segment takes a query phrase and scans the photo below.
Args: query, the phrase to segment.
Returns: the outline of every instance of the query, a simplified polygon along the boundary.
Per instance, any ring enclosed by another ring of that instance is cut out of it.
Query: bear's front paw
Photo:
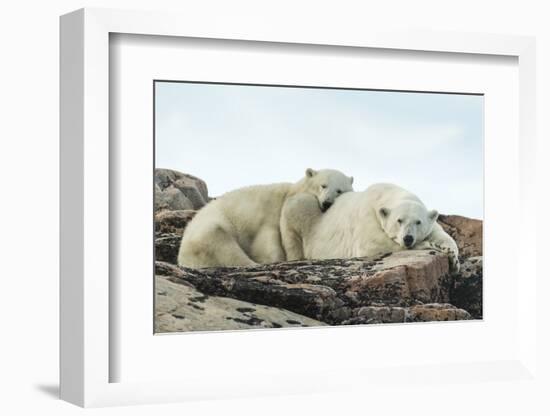
[[[454,254],[449,254],[449,259],[451,267],[451,272],[454,274],[459,273],[460,269],[460,263],[458,257],[458,256],[453,253]]]
[[[455,247],[443,245],[442,245],[440,246],[439,247],[441,252],[446,253],[448,256],[451,268],[451,272],[454,274],[459,272],[460,268],[460,264],[458,255],[458,251]]]
[[[440,243],[427,240],[429,241],[424,241],[416,248],[421,249],[428,249],[437,251],[448,255],[451,271],[453,273],[458,273],[460,269],[460,264],[458,256],[458,251],[456,247],[444,243]]]
[[[427,240],[425,240],[415,246],[415,249],[422,250],[431,250],[442,251],[440,247],[439,247],[431,241]]]

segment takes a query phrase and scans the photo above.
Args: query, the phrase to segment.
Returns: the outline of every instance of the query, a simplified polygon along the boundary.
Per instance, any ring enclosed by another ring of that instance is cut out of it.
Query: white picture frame
[[[110,348],[110,311],[111,305],[109,275],[112,260],[109,253],[110,219],[109,192],[111,161],[109,157],[109,36],[113,33],[269,42],[342,47],[376,48],[447,53],[517,56],[519,68],[519,196],[520,212],[535,212],[534,182],[535,176],[535,40],[530,37],[485,34],[376,31],[363,30],[359,33],[337,33],[329,30],[305,32],[297,29],[277,27],[266,22],[246,20],[237,23],[220,21],[207,27],[190,16],[160,13],[91,9],[83,9],[61,17],[61,319],[61,398],[81,406],[99,406],[177,401],[214,397],[244,397],[264,394],[299,393],[330,391],[348,388],[337,380],[348,379],[357,388],[386,380],[400,373],[399,369],[371,368],[367,375],[362,369],[338,368],[331,370],[340,376],[323,383],[305,383],[317,379],[317,374],[281,372],[253,382],[239,379],[230,386],[222,374],[218,384],[206,379],[185,379],[176,381],[113,382],[109,366],[118,358]],[[537,275],[535,255],[525,242],[535,240],[535,215],[522,215],[517,245],[518,269],[523,271],[517,295],[518,316],[523,324],[518,329],[517,352],[505,360],[466,363],[442,362],[435,366],[418,363],[417,375],[421,380],[432,379],[443,370],[453,377],[467,378],[474,370],[484,371],[493,377],[519,381],[536,376],[536,305],[534,301]]]

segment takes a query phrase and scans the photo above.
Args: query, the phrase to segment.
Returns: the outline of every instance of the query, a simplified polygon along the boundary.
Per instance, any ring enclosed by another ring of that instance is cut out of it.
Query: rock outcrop
[[[181,236],[177,234],[173,233],[163,234],[155,233],[155,259],[158,261],[165,261],[173,264],[177,264],[177,258],[180,244],[181,240]]]
[[[193,218],[197,211],[193,210],[160,210],[155,215],[155,250],[156,260],[164,261],[172,263],[177,263],[177,258],[180,242],[185,228],[189,222]]]
[[[407,250],[370,259],[366,258],[287,262],[247,267],[210,268],[199,270],[175,266],[179,244],[187,225],[196,213],[209,199],[206,186],[200,179],[173,171],[158,170],[155,184],[164,191],[168,190],[156,206],[155,222],[156,280],[156,332],[208,330],[228,330],[250,328],[270,328],[294,326],[344,325],[482,319],[482,222],[458,216],[441,215],[439,222],[456,241],[460,251],[461,270],[458,275],[450,275],[448,257],[434,251],[420,250]]]
[[[483,248],[482,244],[483,238],[483,224],[481,220],[473,219],[456,215],[439,215],[438,222],[443,228],[457,243],[460,255],[465,258],[483,255]]]
[[[466,311],[448,303],[439,304],[435,303],[406,307],[384,306],[368,306],[360,308],[354,318],[344,322],[346,324],[371,324],[392,323],[415,322],[444,321],[465,320],[471,319],[471,315]]]
[[[163,210],[155,213],[155,232],[164,234],[167,233],[173,233],[178,235],[181,237],[187,225],[195,215],[197,211],[193,210]]]
[[[325,323],[278,308],[246,302],[226,297],[219,297],[206,295],[196,290],[193,286],[188,284],[174,283],[162,276],[156,276],[155,332],[198,331],[229,330],[264,328],[323,326]]]
[[[155,211],[164,210],[197,210],[203,207],[209,200],[207,187],[205,182],[200,179],[190,175],[167,169],[155,169]]]
[[[440,320],[471,319],[468,312],[449,304],[453,281],[449,273],[449,264],[446,256],[433,252],[412,250],[372,259],[343,259],[289,262],[247,267],[196,269],[181,267],[161,262],[156,262],[156,274],[174,283],[193,286],[197,291],[206,295],[234,299],[281,308],[331,325],[344,324],[421,321],[436,317]]]
[[[483,282],[483,258],[480,256],[466,258],[462,263],[460,273],[454,276],[450,293],[450,301],[453,305],[466,310],[476,319],[481,319],[483,315],[483,300],[482,296],[483,292],[482,288]]]

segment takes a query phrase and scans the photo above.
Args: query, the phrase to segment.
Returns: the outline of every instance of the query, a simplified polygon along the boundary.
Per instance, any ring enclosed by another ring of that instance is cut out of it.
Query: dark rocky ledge
[[[466,310],[454,306],[466,290],[461,283],[449,274],[449,266],[447,257],[432,251],[415,251],[411,250],[371,259],[343,259],[289,262],[249,267],[212,268],[199,270],[176,266],[165,262],[156,262],[157,279],[162,278],[174,283],[188,286],[205,295],[227,298],[283,309],[330,325],[345,324],[404,322],[416,321],[470,319],[473,315]],[[463,307],[469,307],[468,302],[462,301]],[[453,295],[455,299],[451,305]]]

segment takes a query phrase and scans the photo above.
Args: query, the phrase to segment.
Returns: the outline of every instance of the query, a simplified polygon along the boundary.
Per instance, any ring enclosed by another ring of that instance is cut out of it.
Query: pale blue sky
[[[483,218],[483,97],[468,95],[296,88],[156,82],[156,167],[175,169],[205,179],[211,196],[218,196],[230,190],[247,185],[300,180],[307,167],[337,169],[355,177],[354,190],[363,190],[375,182],[393,182],[417,194],[429,208],[448,214],[455,214]]]

